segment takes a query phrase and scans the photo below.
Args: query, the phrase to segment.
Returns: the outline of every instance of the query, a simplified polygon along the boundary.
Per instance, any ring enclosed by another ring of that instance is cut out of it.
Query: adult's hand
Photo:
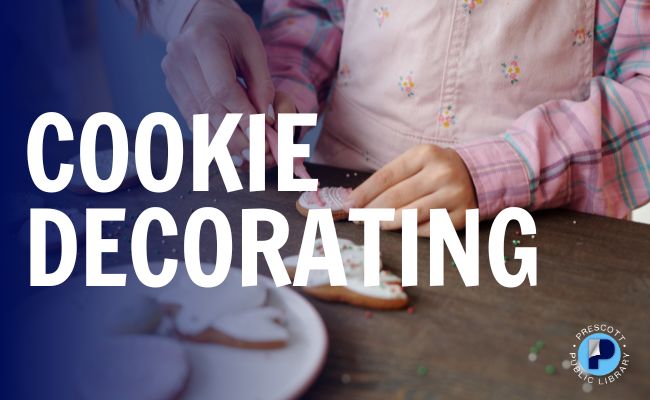
[[[390,230],[402,228],[402,209],[418,209],[418,236],[429,236],[429,209],[446,208],[456,229],[465,228],[465,210],[477,208],[477,203],[474,186],[470,175],[461,157],[452,149],[446,149],[433,145],[419,145],[407,151],[380,169],[352,192],[346,205],[347,208],[373,207],[378,208],[396,208],[395,221],[382,223],[382,229]]]
[[[252,19],[232,0],[199,0],[188,17],[178,37],[168,42],[167,53],[162,62],[162,68],[166,76],[166,85],[190,128],[193,114],[209,114],[213,135],[226,113],[244,113],[239,126],[228,144],[236,167],[242,167],[249,158],[248,145],[248,114],[266,113],[267,123],[272,126],[275,122],[274,99],[274,89],[267,65],[266,53]],[[267,165],[273,161],[267,144]],[[245,86],[238,81],[238,76],[243,78]]]

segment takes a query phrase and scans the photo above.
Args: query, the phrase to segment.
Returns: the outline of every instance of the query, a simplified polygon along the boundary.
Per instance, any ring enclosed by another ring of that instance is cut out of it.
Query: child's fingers
[[[389,188],[370,201],[365,207],[370,208],[401,208],[417,200],[434,192],[436,188],[435,182],[432,182],[432,178],[427,174],[419,173],[409,177]]]
[[[418,223],[422,223],[429,220],[429,210],[436,208],[446,208],[445,205],[448,205],[450,200],[448,195],[442,191],[438,191],[436,192],[422,197],[396,210],[394,221],[386,221],[381,223],[381,228],[384,230],[391,230],[400,229],[402,226],[402,212],[406,209],[418,209]]]
[[[449,213],[450,218],[455,229],[459,230],[465,227],[466,219],[465,214],[466,210],[461,208],[453,211]],[[430,223],[430,219],[425,222],[421,223],[418,227],[418,236],[423,237],[430,237],[430,232],[431,228]]]
[[[418,225],[418,236],[423,237],[430,237],[430,222],[428,219],[427,221]]]
[[[409,150],[398,157],[377,171],[358,187],[352,191],[346,203],[346,208],[361,207],[366,207],[371,201],[391,187],[419,172],[422,167],[421,157],[417,157],[414,150]]]
[[[274,101],[274,106],[277,113],[296,113],[297,110],[293,101],[290,95],[285,92],[279,91],[276,94]],[[276,118],[273,128],[277,131],[278,129],[278,119]]]
[[[275,95],[274,104],[275,110],[279,113],[295,113],[296,109],[295,105],[290,95],[285,92],[279,91]]]

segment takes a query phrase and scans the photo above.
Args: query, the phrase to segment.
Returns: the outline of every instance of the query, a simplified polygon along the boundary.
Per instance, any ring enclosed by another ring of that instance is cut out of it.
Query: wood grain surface
[[[310,299],[324,319],[330,339],[329,353],[323,371],[304,396],[308,398],[383,399],[562,399],[566,398],[629,399],[650,399],[650,226],[562,210],[552,210],[533,214],[538,228],[535,238],[515,236],[516,226],[509,227],[504,247],[511,260],[514,250],[512,239],[521,239],[521,246],[536,246],[538,250],[538,285],[508,289],[500,286],[492,276],[486,255],[490,221],[482,223],[480,231],[480,286],[466,288],[447,255],[444,270],[446,284],[442,287],[430,287],[428,239],[420,239],[418,251],[418,286],[407,289],[414,311],[371,312],[341,304],[332,304]],[[110,233],[120,239],[120,253],[105,258],[106,265],[130,263],[130,223],[145,207],[160,206],[172,212],[179,227],[179,236],[161,241],[159,228],[155,227],[150,232],[150,259],[183,258],[182,227],[192,211],[203,206],[220,208],[230,219],[234,244],[233,265],[240,263],[241,208],[269,208],[281,212],[290,223],[290,239],[282,251],[283,256],[298,253],[305,221],[294,208],[298,193],[275,191],[276,177],[272,170],[267,176],[267,191],[250,193],[245,190],[226,194],[219,175],[215,173],[211,179],[211,192],[192,193],[191,143],[186,143],[184,173],[177,187],[167,194],[151,194],[141,187],[106,195],[78,196],[67,192],[53,196],[52,205],[88,207],[127,207],[127,226]],[[590,395],[582,392],[582,383],[573,372],[562,369],[561,362],[568,358],[577,333],[584,325],[602,322],[614,325],[625,334],[631,362],[621,381],[594,389]],[[366,175],[328,167],[310,166],[309,170],[324,185],[356,186]],[[401,266],[401,235],[397,232],[382,232],[381,248],[385,265],[399,274]],[[216,248],[214,229],[205,228],[200,242],[204,261],[214,260]],[[362,242],[363,226],[340,221],[336,226],[339,236]],[[60,144],[48,157],[50,167],[79,151],[72,144]],[[165,139],[155,138],[153,152],[159,166],[164,163],[166,151]],[[540,339],[546,343],[536,362],[528,361],[529,348]],[[545,365],[555,365],[556,375],[546,375]],[[270,226],[261,225],[260,236],[270,235]],[[507,261],[511,272],[518,270],[518,261]],[[100,140],[99,148],[107,146],[107,140]]]

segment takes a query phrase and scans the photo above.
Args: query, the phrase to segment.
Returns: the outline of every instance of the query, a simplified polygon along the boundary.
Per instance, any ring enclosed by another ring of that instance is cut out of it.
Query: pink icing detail
[[[334,187],[323,187],[325,188],[320,188],[315,192],[306,192],[302,194],[299,201],[303,207],[308,209],[315,208],[330,208],[334,210],[342,210],[344,202],[352,191],[350,188]]]

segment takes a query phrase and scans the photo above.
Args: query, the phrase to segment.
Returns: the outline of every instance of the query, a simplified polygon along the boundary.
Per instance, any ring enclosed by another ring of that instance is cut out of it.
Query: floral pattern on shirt
[[[448,105],[447,107],[443,107],[439,113],[437,120],[438,120],[438,123],[441,127],[446,129],[452,127],[456,122],[456,117],[452,106]]]
[[[379,27],[381,27],[385,21],[390,15],[389,7],[384,5],[376,8],[374,8],[375,17]]]
[[[471,15],[472,11],[476,9],[476,7],[482,5],[484,2],[484,0],[463,0],[463,7],[467,13]]]
[[[573,46],[580,46],[584,44],[590,39],[592,38],[592,32],[587,30],[583,27],[573,30],[573,36],[574,40],[573,42]]]
[[[413,97],[415,94],[415,84],[413,78],[413,72],[408,72],[410,73],[405,76],[400,76],[399,82],[399,86],[401,91],[407,94],[408,97]]]
[[[501,64],[503,74],[505,78],[509,80],[512,85],[513,85],[519,82],[519,78],[522,71],[519,63],[518,56],[514,56],[510,62],[506,63],[505,62]]]

